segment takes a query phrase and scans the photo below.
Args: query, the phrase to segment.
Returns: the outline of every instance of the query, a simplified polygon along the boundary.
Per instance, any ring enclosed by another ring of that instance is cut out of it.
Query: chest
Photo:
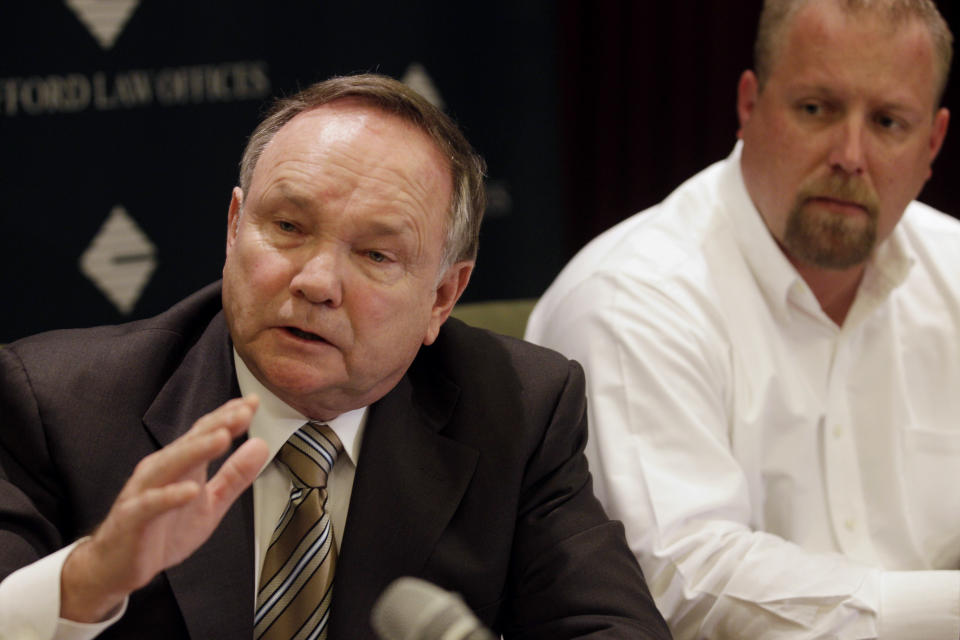
[[[840,329],[796,308],[784,317],[762,312],[741,320],[731,338],[730,437],[733,451],[747,473],[758,526],[819,551],[837,550],[867,562],[900,569],[955,568],[960,561],[960,494],[953,489],[960,480],[960,345],[957,335],[960,323],[947,306],[931,306],[921,311],[915,301],[893,295],[853,326]]]

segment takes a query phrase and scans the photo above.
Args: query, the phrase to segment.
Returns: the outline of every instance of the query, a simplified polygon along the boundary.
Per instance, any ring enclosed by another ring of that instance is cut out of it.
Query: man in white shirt
[[[55,332],[22,339],[0,352],[0,638],[136,638],[140,640],[286,638],[373,639],[370,606],[393,579],[410,574],[459,592],[484,624],[507,638],[669,638],[618,523],[609,521],[594,496],[582,447],[587,433],[581,368],[554,352],[446,319],[473,271],[483,206],[483,163],[448,117],[403,84],[378,75],[334,78],[281,101],[251,136],[229,207],[224,278],[154,318],[119,326]],[[322,441],[314,462],[291,461],[287,444]]]
[[[587,450],[600,498],[612,516],[622,520],[657,602],[677,638],[915,638],[953,640],[960,637],[960,330],[960,224],[915,201],[947,131],[948,112],[939,105],[951,57],[951,34],[931,1],[766,0],[756,48],[756,70],[743,73],[738,88],[739,142],[730,157],[693,177],[660,204],[603,233],[575,257],[543,296],[529,321],[527,337],[582,362],[587,374],[591,432]]]

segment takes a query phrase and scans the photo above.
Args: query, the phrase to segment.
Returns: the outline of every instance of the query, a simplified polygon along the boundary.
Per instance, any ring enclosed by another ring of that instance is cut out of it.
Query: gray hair
[[[935,104],[939,105],[945,89],[952,61],[952,46],[953,38],[949,27],[932,0],[835,0],[846,13],[869,11],[879,14],[882,10],[891,24],[898,25],[911,20],[918,20],[927,27],[932,38],[938,75],[938,81]],[[759,86],[762,91],[771,72],[778,45],[782,40],[784,31],[797,11],[810,0],[764,0],[754,50],[754,64]]]
[[[315,84],[289,97],[278,99],[251,136],[242,155],[239,180],[244,194],[248,193],[255,167],[264,149],[282,127],[300,113],[343,99],[352,99],[399,117],[415,126],[428,135],[448,161],[453,185],[442,263],[443,270],[458,261],[475,261],[478,249],[479,231],[486,203],[483,181],[486,168],[484,161],[473,149],[463,134],[450,118],[420,95],[399,81],[379,74],[359,74],[334,77]]]

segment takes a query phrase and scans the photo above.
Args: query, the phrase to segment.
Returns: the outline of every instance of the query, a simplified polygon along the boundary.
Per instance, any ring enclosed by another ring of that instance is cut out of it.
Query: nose
[[[290,283],[290,290],[294,296],[301,297],[314,304],[321,304],[333,307],[339,307],[342,302],[343,292],[343,285],[340,261],[334,251],[320,251],[310,256],[295,274]]]
[[[838,124],[836,131],[836,136],[830,154],[829,162],[832,168],[845,174],[858,176],[864,173],[866,166],[866,160],[864,146],[864,137],[866,133],[866,128],[861,117],[856,115],[852,115]]]

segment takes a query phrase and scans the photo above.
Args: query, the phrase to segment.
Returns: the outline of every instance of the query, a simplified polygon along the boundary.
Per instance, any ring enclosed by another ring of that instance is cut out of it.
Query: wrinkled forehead
[[[357,174],[367,174],[367,178],[378,177],[391,185],[406,184],[419,192],[423,203],[440,216],[439,223],[444,233],[448,230],[454,195],[452,163],[431,136],[418,125],[401,116],[354,98],[346,98],[315,107],[298,114],[280,128],[264,149],[254,168],[250,188],[251,194],[261,188],[278,166],[295,164],[324,166],[334,171],[337,164]]]
[[[383,152],[403,152],[411,162],[443,161],[443,157],[430,137],[415,125],[396,115],[354,100],[345,99],[312,108],[298,114],[280,128],[264,150],[262,160],[276,160],[286,155],[317,156],[327,153],[353,153],[356,160],[364,160],[363,153],[375,152],[370,160],[385,159]]]
[[[452,179],[448,162],[429,136],[416,126],[392,114],[362,105],[332,103],[300,113],[283,126],[265,148],[254,171],[249,196],[258,201],[269,195],[300,203],[304,209],[322,207],[322,203],[348,197],[357,203],[363,202],[381,212],[405,213],[444,233],[452,194]]]

